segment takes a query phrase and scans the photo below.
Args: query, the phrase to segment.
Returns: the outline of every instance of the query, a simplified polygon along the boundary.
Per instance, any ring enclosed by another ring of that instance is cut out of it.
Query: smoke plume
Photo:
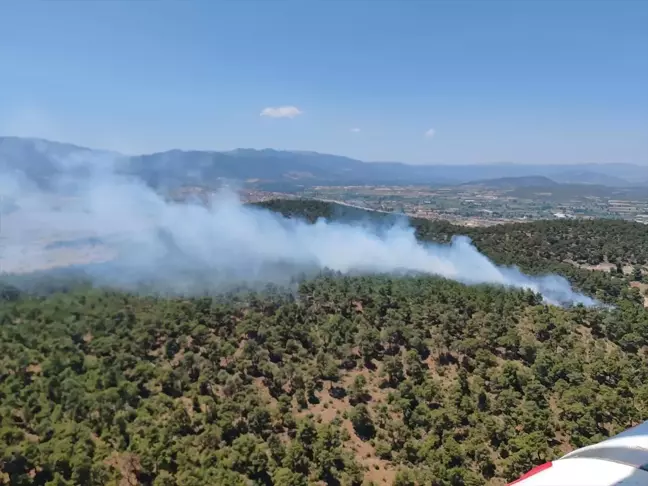
[[[100,283],[132,288],[146,282],[178,292],[190,292],[231,282],[287,282],[298,273],[328,269],[345,273],[375,273],[412,272],[434,274],[468,284],[492,284],[533,291],[541,294],[548,303],[593,305],[596,301],[572,290],[566,279],[553,275],[538,277],[525,275],[516,268],[497,266],[477,250],[466,237],[457,237],[448,245],[424,244],[416,239],[412,228],[399,223],[385,228],[320,220],[312,224],[241,204],[234,194],[226,191],[214,195],[207,204],[170,202],[139,180],[116,174],[105,160],[93,161],[83,160],[83,166],[92,170],[78,172],[78,164],[66,162],[64,173],[46,191],[17,173],[0,173],[2,224],[0,231],[0,262],[4,273],[29,271],[60,266],[85,265],[88,273]]]

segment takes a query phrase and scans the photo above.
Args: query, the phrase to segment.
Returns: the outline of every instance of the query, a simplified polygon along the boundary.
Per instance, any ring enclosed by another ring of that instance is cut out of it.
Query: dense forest
[[[477,247],[500,263],[518,263],[528,271],[543,272],[558,268],[583,290],[612,304],[609,308],[562,308],[544,305],[537,294],[488,286],[466,286],[436,277],[346,276],[325,272],[291,290],[268,286],[264,291],[241,289],[216,296],[164,298],[78,284],[36,295],[7,286],[0,288],[0,484],[25,485],[323,485],[502,485],[536,465],[648,419],[648,315],[637,289],[629,289],[630,276],[584,270],[564,261],[605,261],[639,265],[646,263],[648,239],[646,228],[619,221],[539,223],[467,230]],[[318,218],[383,218],[379,214],[340,213],[340,208],[316,202],[266,202],[269,208],[313,221]],[[447,241],[461,229],[443,222],[413,221],[418,237],[428,241]]]

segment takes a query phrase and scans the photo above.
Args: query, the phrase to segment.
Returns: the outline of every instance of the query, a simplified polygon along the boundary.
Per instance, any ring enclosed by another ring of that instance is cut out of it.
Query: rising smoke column
[[[232,192],[222,192],[213,196],[208,204],[169,202],[139,180],[115,174],[106,163],[94,165],[99,168],[82,177],[68,174],[58,180],[54,192],[46,192],[11,174],[0,174],[0,192],[12,201],[14,209],[3,217],[0,239],[0,256],[5,272],[37,267],[48,256],[45,248],[53,242],[91,238],[100,241],[110,250],[109,265],[92,266],[90,272],[99,283],[135,288],[144,281],[185,293],[212,288],[227,282],[284,282],[301,272],[328,269],[345,273],[375,273],[410,272],[434,274],[468,284],[494,284],[541,293],[548,303],[595,305],[595,300],[572,290],[567,280],[555,275],[538,277],[525,275],[516,268],[497,266],[475,248],[467,237],[455,237],[450,245],[424,244],[416,240],[413,228],[397,223],[387,229],[320,220],[313,224],[242,204]]]

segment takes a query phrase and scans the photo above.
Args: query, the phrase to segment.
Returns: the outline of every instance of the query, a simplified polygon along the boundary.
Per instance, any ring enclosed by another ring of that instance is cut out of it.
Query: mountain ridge
[[[240,148],[228,151],[174,149],[147,154],[127,155],[38,138],[0,137],[0,169],[24,172],[26,176],[43,184],[70,165],[87,170],[89,159],[101,160],[114,159],[117,172],[140,177],[153,187],[169,188],[193,184],[212,185],[224,180],[238,180],[247,185],[261,186],[265,184],[284,185],[288,188],[321,185],[454,185],[499,178],[544,177],[558,183],[602,183],[614,187],[643,185],[629,181],[644,181],[648,175],[648,167],[625,163],[611,164],[575,164],[549,165],[504,163],[455,165],[442,164],[416,165],[399,162],[367,162],[345,156],[306,151]]]
[[[461,186],[477,186],[497,188],[533,187],[551,187],[559,185],[559,183],[548,177],[542,176],[528,175],[530,176],[508,177],[489,179],[476,180],[461,184]]]

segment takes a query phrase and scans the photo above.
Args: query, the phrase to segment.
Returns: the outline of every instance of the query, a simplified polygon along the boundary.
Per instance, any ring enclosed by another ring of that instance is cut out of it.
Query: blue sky
[[[0,134],[44,137],[133,153],[182,148],[225,150],[240,147],[310,150],[342,154],[368,160],[396,160],[414,163],[481,163],[502,161],[531,163],[628,162],[648,164],[648,2],[640,0],[508,1],[364,0],[156,1],[58,1],[43,2],[20,1],[3,3],[0,26]]]

